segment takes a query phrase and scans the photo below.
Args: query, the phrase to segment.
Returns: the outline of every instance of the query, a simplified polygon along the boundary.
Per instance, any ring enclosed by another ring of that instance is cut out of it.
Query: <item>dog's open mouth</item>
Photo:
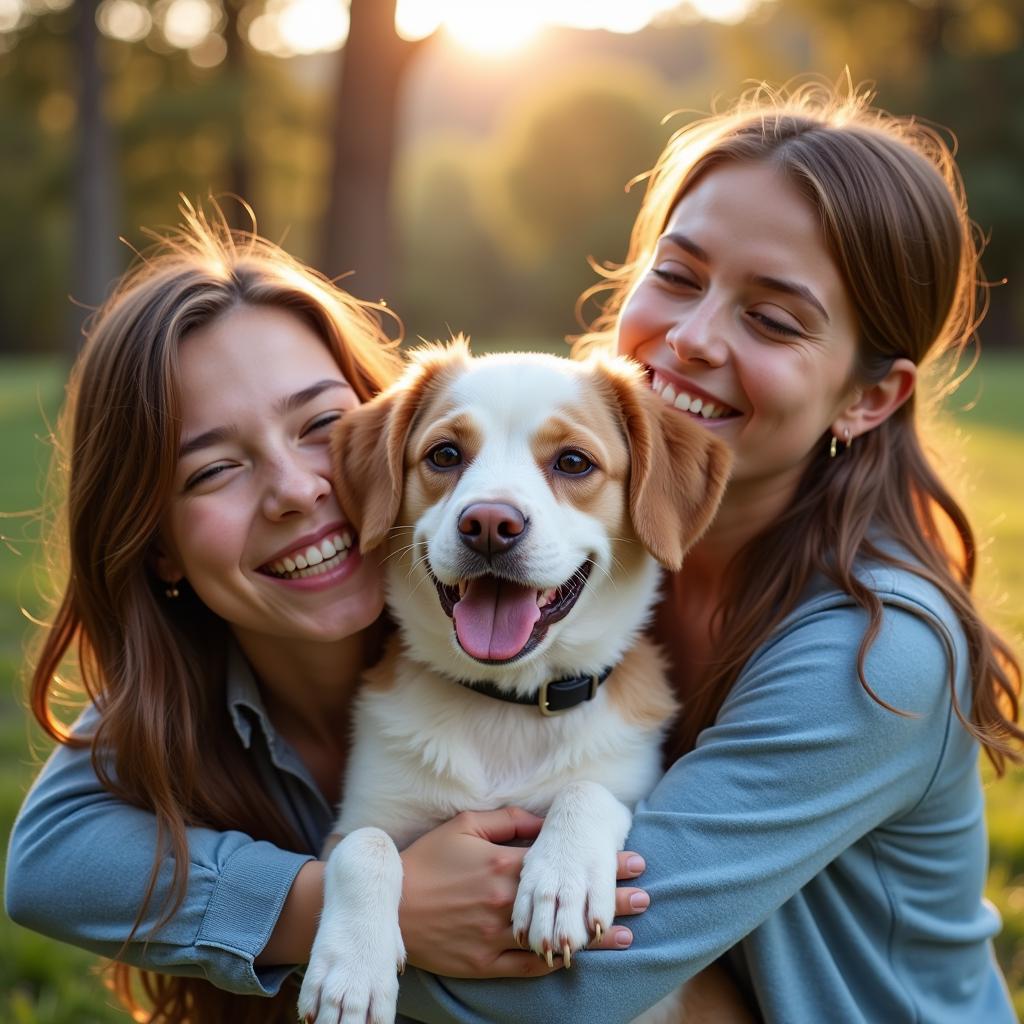
[[[453,620],[458,642],[465,652],[479,661],[493,664],[513,661],[528,653],[542,640],[549,626],[565,617],[575,604],[584,588],[591,569],[591,561],[586,561],[559,587],[541,590],[499,576],[485,575],[462,581],[456,585],[445,585],[430,572],[443,609]]]

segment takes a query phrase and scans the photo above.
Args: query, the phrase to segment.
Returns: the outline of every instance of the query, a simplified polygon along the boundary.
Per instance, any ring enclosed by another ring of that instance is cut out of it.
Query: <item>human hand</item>
[[[539,977],[561,968],[558,962],[553,969],[533,953],[517,948],[512,932],[511,915],[526,847],[504,846],[500,843],[536,839],[544,820],[520,808],[508,807],[488,812],[464,812],[421,837],[403,852],[404,877],[400,922],[409,963],[433,973],[460,978]],[[616,893],[616,917],[641,913],[650,902],[645,891],[621,886]],[[614,925],[591,949],[620,949],[629,947],[633,933],[622,925]],[[633,879],[644,870],[643,859],[629,851],[618,854],[618,879]]]

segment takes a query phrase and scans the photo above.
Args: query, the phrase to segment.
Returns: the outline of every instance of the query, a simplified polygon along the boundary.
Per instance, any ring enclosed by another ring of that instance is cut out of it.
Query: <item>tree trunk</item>
[[[74,198],[75,206],[71,277],[71,292],[74,303],[69,341],[72,354],[79,350],[83,322],[93,308],[101,304],[117,272],[114,168],[110,130],[103,108],[103,75],[99,58],[99,35],[96,23],[96,12],[100,0],[78,0],[75,38],[78,84],[78,112]]]
[[[115,170],[111,142],[111,130],[103,111],[103,75],[99,60],[99,32],[96,27],[96,10],[100,0],[79,0],[75,44],[78,80],[78,135],[75,168],[75,240],[72,249],[73,264],[71,271],[72,297],[75,302],[69,341],[73,353],[77,352],[82,340],[82,328],[86,317],[105,297],[118,271],[114,176]]]
[[[225,25],[224,36],[226,47],[224,66],[226,81],[231,96],[232,114],[227,128],[229,141],[226,175],[228,193],[258,209],[253,194],[245,123],[247,88],[246,48],[239,31],[239,14],[243,0],[224,0]],[[224,202],[224,214],[232,227],[248,230],[253,228],[252,220],[245,208],[240,202],[228,200]]]
[[[404,72],[418,45],[399,38],[394,23],[396,0],[352,0],[349,37],[341,55],[341,66],[331,128],[332,155],[327,214],[320,269],[330,277],[348,274],[343,285],[358,297],[375,301],[389,296],[392,280],[391,186],[399,91]]]

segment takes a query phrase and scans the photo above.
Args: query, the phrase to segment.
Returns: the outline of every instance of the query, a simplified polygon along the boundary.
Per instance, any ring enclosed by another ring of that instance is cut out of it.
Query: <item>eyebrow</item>
[[[670,241],[678,247],[690,253],[702,262],[707,263],[711,261],[708,252],[686,235],[675,232],[670,233],[665,233],[662,238]]]
[[[286,396],[275,403],[274,411],[280,415],[295,411],[313,400],[326,391],[335,388],[353,390],[347,382],[337,379],[323,379],[297,392]],[[237,435],[237,429],[233,426],[223,426],[213,428],[183,442],[179,449],[178,456],[179,460],[200,450],[223,442]]]
[[[819,311],[827,323],[831,322],[825,307],[809,288],[796,282],[765,275],[757,275],[752,278],[754,283],[770,289],[792,295],[802,299]],[[705,263],[711,262],[708,252],[686,235],[677,232],[665,233],[662,237]]]
[[[757,284],[773,290],[789,294],[802,299],[819,311],[827,323],[831,322],[828,314],[823,305],[809,288],[799,283],[768,276],[755,276],[752,280]]]
[[[299,391],[285,397],[277,402],[274,407],[275,412],[282,414],[295,411],[314,399],[324,392],[333,388],[340,388],[348,390],[352,390],[348,383],[339,379],[323,379]]]

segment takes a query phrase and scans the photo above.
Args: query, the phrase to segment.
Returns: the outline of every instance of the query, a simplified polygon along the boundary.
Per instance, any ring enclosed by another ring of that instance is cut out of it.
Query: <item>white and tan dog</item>
[[[458,345],[422,351],[400,384],[344,418],[335,440],[339,497],[366,553],[386,544],[386,599],[399,630],[383,660],[370,671],[354,705],[353,741],[337,832],[345,837],[327,861],[323,915],[300,996],[300,1017],[317,1024],[393,1020],[404,950],[397,917],[403,877],[398,849],[459,812],[516,804],[547,818],[526,858],[513,911],[514,933],[540,955],[569,957],[612,923],[618,851],[624,846],[635,802],[651,790],[660,773],[660,740],[677,707],[660,654],[642,635],[656,597],[661,565],[674,570],[716,511],[730,464],[725,447],[651,393],[639,369],[618,359],[580,363],[536,354],[473,359]]]

